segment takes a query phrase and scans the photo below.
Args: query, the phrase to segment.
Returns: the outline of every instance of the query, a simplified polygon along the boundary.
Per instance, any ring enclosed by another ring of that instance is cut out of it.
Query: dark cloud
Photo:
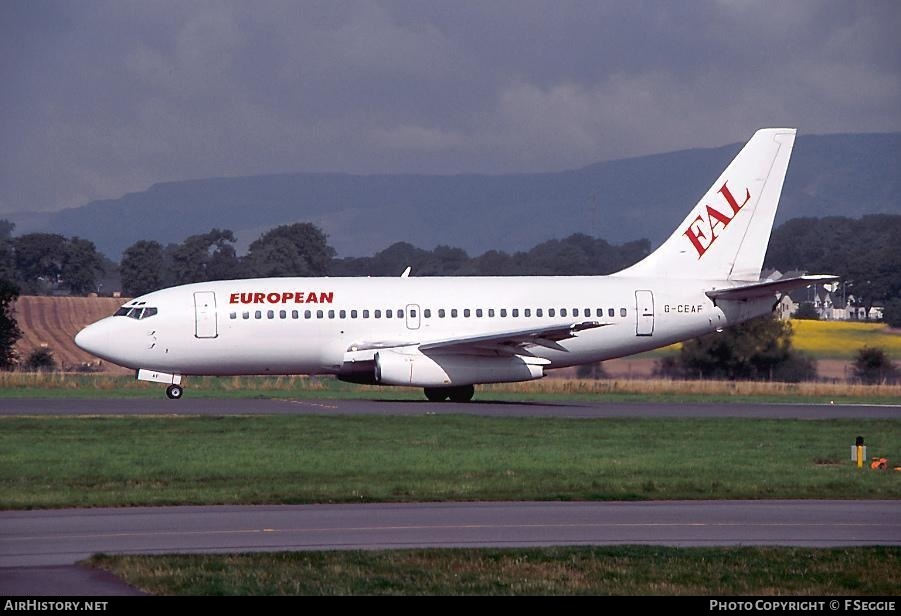
[[[481,2],[362,1],[358,2],[84,1],[7,0],[0,4],[0,135],[0,212],[61,208],[144,188],[153,182],[196,177],[313,170],[452,173],[562,169],[611,158],[739,141],[763,125],[793,125],[807,133],[901,131],[901,58],[896,32],[901,31],[901,5],[896,2],[751,1],[639,2],[543,2],[520,0]]]

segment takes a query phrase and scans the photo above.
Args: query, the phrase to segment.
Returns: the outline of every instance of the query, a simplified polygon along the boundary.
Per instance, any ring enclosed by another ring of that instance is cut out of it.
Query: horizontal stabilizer
[[[770,296],[793,289],[808,286],[812,284],[822,284],[837,281],[839,277],[830,275],[808,275],[804,276],[767,281],[763,281],[744,285],[708,291],[706,295],[712,299],[741,300]]]

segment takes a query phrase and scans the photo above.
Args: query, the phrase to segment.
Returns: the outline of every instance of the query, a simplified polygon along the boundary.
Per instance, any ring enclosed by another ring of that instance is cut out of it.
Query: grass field
[[[603,380],[549,378],[532,382],[477,386],[476,400],[527,401],[663,401],[689,403],[719,402],[854,403],[901,404],[901,385],[866,385],[843,383],[804,383],[796,384],[756,382],[607,379]],[[193,377],[186,380],[186,396],[193,398],[255,398],[425,400],[420,388],[362,386],[344,383],[329,377]],[[0,373],[0,398],[144,398],[159,399],[164,396],[164,385],[137,381],[133,377],[101,374],[31,373]]]
[[[896,596],[901,583],[901,549],[886,547],[839,549],[774,548],[678,548],[626,546],[614,547],[483,550],[462,549],[373,552],[314,552],[262,554],[173,556],[94,556],[88,564],[112,572],[144,591],[165,595],[654,595],[791,595],[796,596],[859,595]]]
[[[495,418],[438,415],[417,417],[352,416],[0,418],[0,508],[142,505],[495,500],[603,500],[733,498],[901,498],[901,473],[856,470],[849,461],[849,449],[858,433],[866,437],[870,454],[897,458],[901,444],[901,420],[882,420],[606,419]]]

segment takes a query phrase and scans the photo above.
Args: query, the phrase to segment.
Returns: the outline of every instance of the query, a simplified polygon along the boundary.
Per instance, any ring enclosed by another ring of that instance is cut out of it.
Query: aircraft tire
[[[449,393],[447,388],[424,388],[424,392],[427,399],[432,402],[441,402],[445,401],[448,397]]]
[[[452,402],[463,403],[471,401],[474,395],[474,385],[466,385],[457,387],[449,388],[449,397]]]
[[[166,390],[166,394],[169,399],[175,400],[180,399],[183,395],[183,388],[179,385],[174,384],[169,386]]]

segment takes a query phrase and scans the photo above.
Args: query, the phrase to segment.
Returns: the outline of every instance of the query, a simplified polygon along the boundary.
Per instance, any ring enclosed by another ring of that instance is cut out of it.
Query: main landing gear
[[[424,388],[425,395],[428,400],[434,402],[441,402],[450,399],[450,401],[459,403],[471,401],[474,395],[474,385],[464,385],[466,386],[429,388]]]
[[[166,394],[169,399],[177,400],[181,398],[183,394],[183,387],[176,384],[171,384],[166,390]]]

